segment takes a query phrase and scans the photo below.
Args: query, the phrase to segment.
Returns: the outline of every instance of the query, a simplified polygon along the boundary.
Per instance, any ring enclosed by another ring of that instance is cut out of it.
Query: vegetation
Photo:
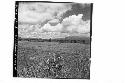
[[[48,48],[42,45],[40,48],[36,48],[40,46],[40,44],[36,47],[32,46],[28,44],[26,45],[28,46],[23,45],[19,43],[18,47],[17,62],[17,69],[18,77],[25,77],[29,78],[33,77],[40,78],[47,78],[58,79],[56,78],[65,79],[90,79],[90,46],[88,45],[83,45],[82,48],[78,49],[80,47],[74,48],[72,44],[68,46],[66,45],[68,44],[64,44],[60,46],[57,44],[58,49],[60,49],[60,50],[56,50],[52,48],[53,49],[45,50],[45,49],[43,50],[42,48]],[[67,47],[67,49],[65,48],[63,47]],[[73,48],[71,49],[72,46]],[[34,45],[36,46],[36,44]],[[61,49],[59,48],[63,48]],[[65,45],[67,46],[64,46]]]
[[[37,42],[53,42],[66,43],[77,43],[86,44],[90,44],[90,38],[89,37],[85,37],[73,36],[69,37],[71,36],[63,38],[51,39],[52,38],[48,39],[36,38],[24,38],[18,37],[19,42],[20,41],[24,41]]]

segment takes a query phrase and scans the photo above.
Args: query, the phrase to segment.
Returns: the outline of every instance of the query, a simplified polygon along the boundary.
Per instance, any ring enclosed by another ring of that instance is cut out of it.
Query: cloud
[[[48,23],[46,24],[42,27],[41,26],[41,31],[46,32],[60,32],[61,31],[63,26],[60,24],[60,23],[55,26],[52,26]]]
[[[40,38],[41,35],[41,39],[43,37],[43,33],[63,33],[61,34],[65,33],[70,34],[70,35],[75,33],[78,34],[85,34],[90,32],[90,20],[84,21],[82,20],[83,14],[79,14],[77,15],[72,15],[62,20],[64,21],[60,22],[59,21],[58,19],[54,19],[50,20],[45,24],[42,26],[38,25],[40,24],[34,25],[28,25],[24,27],[22,26],[23,29],[21,30],[20,28],[22,27],[19,27],[19,31],[20,33],[18,34],[23,34],[23,36],[27,34],[28,35],[29,35],[28,37],[32,36],[30,37],[35,36],[35,38],[38,34]]]
[[[61,18],[61,15],[68,10],[72,9],[71,8],[71,5],[69,4],[57,3],[59,4],[55,3],[20,3],[19,5],[18,20],[19,22],[26,23],[36,23],[41,22],[41,23],[47,20],[53,19],[56,18]]]
[[[84,21],[82,20],[83,14],[79,14],[77,15],[72,15],[64,19],[63,18],[62,24],[64,27],[63,31],[65,28],[66,30],[65,31],[72,33],[86,33],[90,31],[90,20]]]
[[[87,21],[83,21],[82,18],[83,14],[78,14],[80,15],[73,15],[66,18],[61,22],[63,23],[59,23],[59,20],[58,19],[54,19],[50,21],[39,29],[38,31],[47,32],[55,32],[70,33],[88,33],[90,30],[90,21],[89,20]],[[52,24],[56,24],[54,26],[50,25]]]

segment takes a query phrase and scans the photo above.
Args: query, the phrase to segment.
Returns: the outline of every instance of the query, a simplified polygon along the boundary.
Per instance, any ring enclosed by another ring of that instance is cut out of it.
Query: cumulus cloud
[[[24,26],[23,25],[19,25],[19,35],[27,35],[25,34],[33,36],[40,34],[39,35],[41,34],[43,35],[42,33],[52,32],[55,33],[66,33],[70,34],[79,33],[77,34],[82,33],[80,34],[89,33],[90,31],[90,20],[84,21],[82,19],[83,14],[78,14],[80,15],[73,15],[66,18],[60,23],[58,19],[55,19],[51,20],[43,26],[38,25],[40,24],[34,25],[28,25],[28,24]],[[55,24],[54,26],[50,24]]]
[[[68,31],[72,33],[76,32],[79,33],[88,33],[90,30],[90,20],[84,21],[82,20],[83,14],[79,14],[77,15],[73,15],[68,17],[64,19],[62,23],[63,25],[67,30]]]
[[[39,37],[43,38],[44,33],[49,36],[53,33],[55,37],[55,34],[61,36],[62,34],[64,35],[65,33],[70,34],[70,35],[75,33],[78,34],[82,34],[89,33],[90,31],[90,20],[83,21],[82,17],[84,17],[84,14],[72,15],[63,19],[61,23],[60,20],[59,20],[63,14],[64,13],[69,10],[71,9],[71,5],[64,4],[60,3],[56,4],[52,3],[28,3],[30,4],[24,3],[20,3],[19,6],[18,21],[23,23],[27,23],[27,25],[19,25],[18,28],[19,36],[25,37],[26,36],[31,37],[35,37],[39,36]],[[47,33],[51,33],[50,35]]]
[[[38,32],[42,32],[40,33],[49,32],[53,32],[68,33],[88,33],[90,30],[90,20],[86,21],[83,21],[82,18],[83,14],[78,14],[80,15],[73,15],[68,17],[64,19],[62,19],[64,20],[60,23],[58,19],[54,19],[47,22],[44,26],[34,25],[34,27],[32,26],[31,28],[31,25],[29,30],[32,31],[32,28],[36,28],[35,29],[34,33],[35,31]]]
[[[30,23],[36,23],[41,22],[41,23],[47,20],[53,19],[56,18],[61,18],[61,15],[68,10],[72,9],[71,8],[71,5],[69,4],[57,3],[59,4],[53,3],[20,3],[19,6],[18,18],[19,22]]]

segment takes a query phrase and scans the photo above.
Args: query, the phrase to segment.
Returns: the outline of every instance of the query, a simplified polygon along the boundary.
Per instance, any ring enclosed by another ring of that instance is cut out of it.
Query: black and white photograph
[[[124,35],[125,37],[125,10],[124,12],[125,5],[124,0],[47,0],[49,1],[43,0],[1,0],[0,5],[0,57],[0,83],[125,83],[125,40]]]
[[[13,77],[24,78],[31,78],[52,79],[85,79],[90,80],[91,72],[91,52],[92,30],[92,19],[93,3],[85,3],[69,2],[65,2],[43,1],[15,1],[15,12],[14,33],[14,38],[13,59]]]

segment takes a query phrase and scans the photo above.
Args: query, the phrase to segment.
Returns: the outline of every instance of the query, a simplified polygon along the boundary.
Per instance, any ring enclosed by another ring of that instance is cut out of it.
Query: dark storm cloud
[[[72,15],[74,15],[83,14],[83,15],[82,19],[85,20],[90,20],[91,12],[91,5],[89,4],[85,4],[76,3],[72,4],[72,9],[63,14],[62,20],[63,19]]]

